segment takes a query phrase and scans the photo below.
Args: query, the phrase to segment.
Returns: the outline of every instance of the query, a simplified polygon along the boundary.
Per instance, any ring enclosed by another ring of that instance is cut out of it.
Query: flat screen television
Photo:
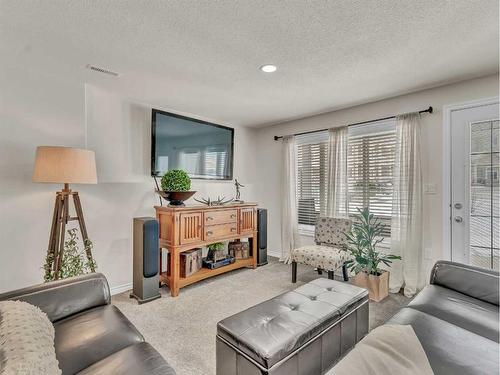
[[[162,176],[167,171],[173,169],[181,169],[186,171],[191,178],[200,179],[229,180],[233,179],[233,155],[234,129],[216,124],[158,110],[152,109],[152,116],[151,176]]]

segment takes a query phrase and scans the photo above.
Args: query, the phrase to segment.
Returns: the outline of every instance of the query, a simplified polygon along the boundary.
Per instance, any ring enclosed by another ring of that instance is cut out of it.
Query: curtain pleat
[[[391,226],[391,253],[402,256],[402,261],[395,261],[390,270],[390,292],[397,293],[403,286],[405,296],[411,297],[422,287],[423,281],[421,277],[422,257],[422,184],[420,138],[420,114],[415,113],[396,116],[396,147],[393,183],[393,196]]]
[[[283,158],[282,181],[282,201],[281,224],[281,234],[282,252],[280,260],[289,263],[290,259],[290,253],[292,249],[299,247],[298,222],[297,214],[296,177],[296,161],[295,140],[294,136],[285,136],[283,140]]]
[[[348,126],[329,129],[329,147],[328,170],[327,208],[327,215],[331,217],[348,217],[347,180],[347,156]]]

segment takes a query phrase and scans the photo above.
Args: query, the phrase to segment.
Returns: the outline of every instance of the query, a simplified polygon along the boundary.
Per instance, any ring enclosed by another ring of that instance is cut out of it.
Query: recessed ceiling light
[[[277,67],[275,65],[267,64],[260,67],[260,70],[267,73],[271,73],[276,71],[277,69]]]

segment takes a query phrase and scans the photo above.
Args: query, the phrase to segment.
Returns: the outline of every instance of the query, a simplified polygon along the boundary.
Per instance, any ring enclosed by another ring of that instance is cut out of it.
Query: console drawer
[[[229,209],[227,210],[218,210],[211,212],[204,212],[204,221],[205,225],[213,225],[237,222],[237,209]]]
[[[204,240],[209,242],[212,238],[215,242],[220,238],[221,238],[237,234],[238,230],[238,227],[236,222],[230,223],[215,225],[206,225],[204,229]]]

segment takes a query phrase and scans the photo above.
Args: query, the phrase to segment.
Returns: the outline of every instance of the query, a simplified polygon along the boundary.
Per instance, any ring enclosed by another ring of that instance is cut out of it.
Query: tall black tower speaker
[[[257,209],[257,231],[258,229],[257,238],[257,265],[262,266],[268,263],[267,256],[267,209]]]
[[[153,300],[160,297],[159,288],[159,227],[158,222],[155,218],[145,217],[133,218],[133,291],[130,296],[137,299],[139,304]]]

